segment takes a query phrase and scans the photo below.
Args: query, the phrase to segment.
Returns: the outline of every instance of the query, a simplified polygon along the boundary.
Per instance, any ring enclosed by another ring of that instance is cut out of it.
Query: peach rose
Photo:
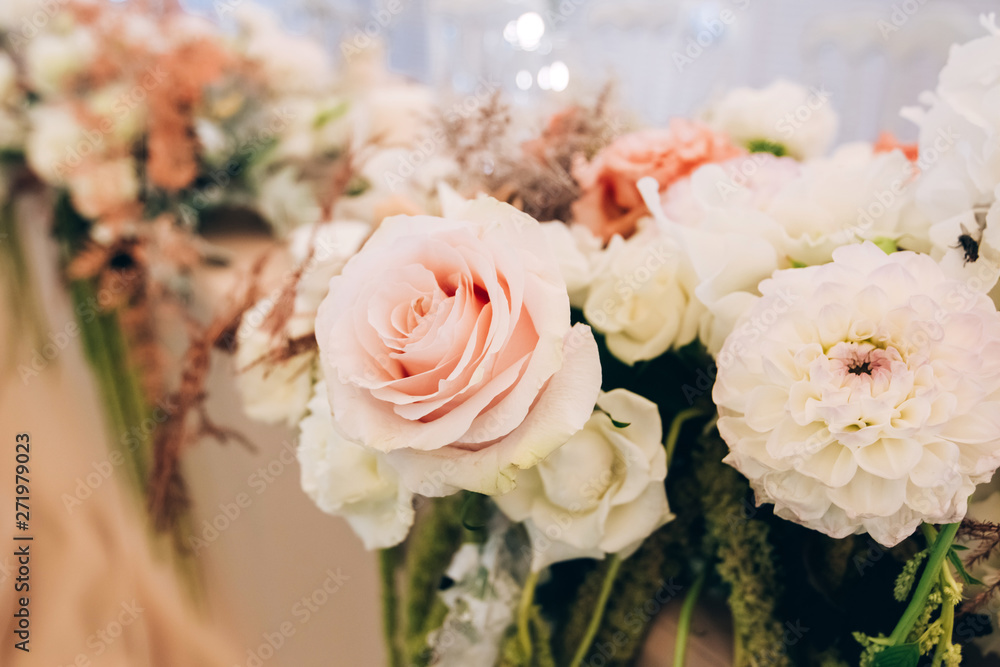
[[[72,172],[68,179],[68,185],[74,207],[82,215],[94,221],[120,212],[131,204],[135,203],[139,195],[140,186],[136,172],[137,168],[134,159],[130,157],[124,157],[101,162],[94,162],[86,164]]]
[[[717,134],[701,123],[675,118],[666,129],[648,129],[621,136],[604,149],[590,163],[580,159],[574,166],[573,175],[581,186],[582,194],[572,208],[574,222],[585,225],[606,242],[617,233],[626,238],[635,231],[637,221],[648,213],[636,184],[639,179],[650,176],[656,179],[662,192],[675,181],[688,175],[703,164],[723,161],[745,154],[745,150],[734,145],[723,135]]]
[[[598,396],[602,376],[596,344],[588,326],[571,326],[567,289],[538,222],[510,206],[486,197],[463,204],[451,219],[422,216],[387,217],[361,250],[330,283],[330,292],[318,309],[316,331],[334,419],[348,439],[389,454],[388,460],[399,472],[403,485],[425,496],[441,496],[463,489],[494,495],[514,489],[516,471],[534,466],[586,424]]]

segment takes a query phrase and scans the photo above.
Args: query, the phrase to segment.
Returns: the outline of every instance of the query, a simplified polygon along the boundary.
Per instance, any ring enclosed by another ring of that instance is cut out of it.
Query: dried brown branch
[[[203,404],[206,395],[204,389],[210,367],[211,351],[232,338],[243,313],[255,304],[259,297],[259,279],[268,255],[264,255],[255,262],[244,290],[228,310],[204,327],[189,319],[190,341],[182,362],[182,374],[178,389],[170,396],[170,404],[175,406],[168,419],[156,430],[153,449],[154,460],[148,488],[148,504],[155,528],[164,531],[170,530],[189,504],[187,488],[180,471],[179,462],[183,449],[205,433],[223,441],[236,437],[233,432],[220,429],[207,419]],[[192,413],[202,417],[195,429],[188,429],[189,417]],[[247,441],[243,436],[238,436],[239,441]]]
[[[557,113],[538,137],[519,145],[512,137],[509,109],[495,96],[468,118],[456,114],[445,120],[446,145],[461,169],[464,181],[459,186],[469,195],[481,190],[500,200],[511,204],[540,220],[568,220],[571,205],[580,195],[579,187],[572,175],[572,162],[580,156],[589,158],[611,141],[622,130],[609,112],[612,89],[609,84],[602,91],[592,106],[574,106]]]

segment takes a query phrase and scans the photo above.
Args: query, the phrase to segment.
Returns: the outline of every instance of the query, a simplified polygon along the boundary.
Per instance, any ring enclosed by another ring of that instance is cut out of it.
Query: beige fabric
[[[83,360],[77,336],[69,336],[68,342],[38,375],[22,380],[16,367],[29,364],[36,345],[22,339],[17,344],[8,334],[9,310],[5,302],[2,310],[0,348],[5,372],[0,379],[0,611],[4,629],[0,643],[0,665],[12,667],[82,665],[116,667],[233,666],[239,652],[193,609],[189,596],[181,590],[172,568],[152,553],[143,528],[139,500],[127,492],[124,471],[110,463],[100,409],[93,381]],[[30,544],[30,654],[15,649],[11,623],[17,607],[15,545]],[[14,528],[15,433],[30,433],[30,530],[24,533]],[[53,274],[35,275],[48,320],[46,333],[64,331],[73,313]],[[38,225],[24,239],[33,257],[55,268],[52,246],[45,243],[43,208],[22,209],[22,217]],[[93,494],[69,510],[63,494],[73,494],[79,485],[86,485],[89,474]],[[34,536],[33,542],[13,542],[14,532]],[[113,470],[106,479],[96,469]]]

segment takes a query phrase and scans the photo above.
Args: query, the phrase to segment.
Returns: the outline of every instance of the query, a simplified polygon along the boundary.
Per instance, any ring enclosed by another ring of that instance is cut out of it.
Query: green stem
[[[539,572],[531,571],[526,579],[519,604],[517,625],[518,635],[527,665],[531,663],[533,648],[530,630],[531,610],[538,580]]]
[[[693,612],[707,577],[708,570],[706,566],[698,576],[685,598],[680,614],[675,645],[674,667],[683,667],[685,663],[687,643]]]
[[[665,443],[667,463],[668,467],[672,459],[680,433],[682,427],[684,423],[691,419],[706,415],[707,413],[702,409],[693,407],[681,411],[675,416],[671,423]]]
[[[957,586],[947,564],[943,564],[941,572],[942,602],[941,620],[942,628],[942,634],[938,641],[934,656],[932,667],[938,667],[942,662],[946,654],[952,645],[952,638],[954,630],[955,606],[949,599],[948,591],[954,590]]]
[[[586,655],[596,635],[616,577],[621,564],[621,559],[616,553],[609,557],[608,569],[595,607],[584,636],[571,662],[569,667],[579,667]]]
[[[917,619],[926,604],[927,597],[934,583],[938,579],[941,566],[952,544],[960,524],[954,523],[945,526],[936,537],[934,542],[923,573],[909,604],[889,638],[892,645],[900,645],[905,642]]]
[[[396,571],[399,560],[399,551],[396,547],[379,550],[379,561],[382,586],[383,628],[388,646],[390,663],[391,667],[402,667],[402,656],[398,640],[398,598],[396,590]]]

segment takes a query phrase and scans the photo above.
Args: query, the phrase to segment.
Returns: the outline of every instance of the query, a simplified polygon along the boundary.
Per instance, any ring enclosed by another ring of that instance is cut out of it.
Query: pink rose
[[[606,242],[617,233],[626,238],[634,232],[639,218],[649,214],[635,183],[643,177],[651,176],[657,180],[661,192],[677,180],[688,175],[703,164],[721,161],[744,155],[746,151],[734,145],[723,135],[717,134],[701,123],[675,118],[667,129],[648,129],[621,136],[599,153],[591,162],[579,161],[574,165],[573,174],[583,190],[581,197],[572,207],[574,222],[584,224]]]
[[[514,488],[516,471],[536,465],[586,424],[598,396],[602,376],[597,347],[589,327],[571,324],[567,288],[539,224],[524,213],[492,199],[484,198],[463,204],[453,220],[420,215],[387,217],[362,249],[330,283],[330,292],[318,309],[316,331],[334,419],[347,438],[387,454],[405,486],[426,496],[441,496],[463,489],[495,495]]]

